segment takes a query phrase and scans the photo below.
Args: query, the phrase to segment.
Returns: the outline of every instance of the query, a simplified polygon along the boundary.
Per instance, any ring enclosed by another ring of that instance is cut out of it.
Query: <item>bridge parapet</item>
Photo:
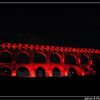
[[[42,51],[46,52],[44,51],[49,52],[61,52],[65,53],[63,52],[71,53],[69,52],[74,53],[91,53],[100,54],[100,50],[98,49],[94,49],[90,48],[92,49],[88,48],[78,48],[70,47],[56,46],[42,45],[38,45],[28,44],[24,44],[18,43],[20,44],[16,43],[2,43],[1,45],[0,43],[0,47],[4,49],[10,49],[10,48],[22,50],[31,50]]]

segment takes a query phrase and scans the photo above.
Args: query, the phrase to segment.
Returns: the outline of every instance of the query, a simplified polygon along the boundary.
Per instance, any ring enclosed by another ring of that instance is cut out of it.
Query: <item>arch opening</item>
[[[89,64],[89,60],[87,56],[85,55],[81,55],[80,60],[81,60],[81,64]]]
[[[46,59],[44,55],[42,54],[38,54],[38,53],[34,55],[34,57],[33,62],[38,63],[46,63]]]
[[[28,69],[24,67],[21,67],[17,69],[17,73],[16,76],[19,77],[29,77],[29,70]]]
[[[60,73],[61,74],[59,69],[58,68],[54,68],[52,74],[53,77],[60,77]]]
[[[12,57],[10,53],[8,52],[2,52],[0,55],[0,62],[3,63],[11,63],[12,61]]]
[[[66,55],[65,58],[65,62],[63,63],[68,64],[76,64],[77,63],[75,57],[72,55]]]
[[[25,53],[19,53],[16,57],[16,62],[19,63],[29,63],[29,59],[30,60],[28,55]]]
[[[50,62],[53,63],[60,63],[60,57],[56,54],[52,54],[50,58]]]
[[[46,77],[46,73],[44,69],[42,67],[38,67],[36,71],[36,77]]]
[[[11,70],[10,69],[6,67],[2,67],[1,69],[0,67],[0,76],[11,76],[12,74]]]
[[[68,75],[70,77],[77,77],[78,75],[75,69],[73,68],[69,68]]]
[[[90,67],[95,71],[97,76],[100,76],[100,71],[99,73],[100,69],[100,54],[94,54],[93,56],[92,54],[92,59],[93,65],[91,66]]]
[[[93,54],[92,57],[92,63],[95,64],[100,64],[100,54]]]

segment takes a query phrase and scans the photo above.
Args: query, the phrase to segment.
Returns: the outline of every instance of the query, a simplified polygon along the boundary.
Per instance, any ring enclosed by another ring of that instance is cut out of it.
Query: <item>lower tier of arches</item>
[[[73,65],[57,64],[28,64],[30,65],[26,64],[18,64],[14,65],[10,64],[9,65],[2,63],[4,64],[0,64],[0,76],[5,75],[3,76],[8,76],[23,77],[74,77],[88,75],[92,73],[93,74],[95,74],[95,72],[90,65]]]

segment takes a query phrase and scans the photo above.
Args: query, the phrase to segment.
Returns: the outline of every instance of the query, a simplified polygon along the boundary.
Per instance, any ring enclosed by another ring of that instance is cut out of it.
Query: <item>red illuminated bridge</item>
[[[92,75],[96,73],[93,67],[95,64],[94,60],[93,62],[93,57],[100,54],[100,50],[96,49],[82,48],[75,48],[58,46],[40,45],[25,44],[7,43],[4,43],[0,44],[0,75],[14,76],[21,77],[61,77],[81,76],[88,75]]]

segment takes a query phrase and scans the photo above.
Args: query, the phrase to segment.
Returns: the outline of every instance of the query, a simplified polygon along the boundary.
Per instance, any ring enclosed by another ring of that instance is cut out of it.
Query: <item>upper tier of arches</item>
[[[73,65],[80,64],[89,64],[91,59],[92,63],[94,59],[93,58],[95,57],[91,57],[87,54],[80,54],[78,57],[77,54],[73,54],[73,53],[71,54],[67,53],[63,55],[58,53],[52,53],[48,54],[50,53],[47,54],[43,52],[36,52],[31,54],[26,51],[19,51],[15,53],[13,53],[10,51],[6,50],[2,50],[1,52],[0,50],[0,63],[12,63],[14,61],[17,63],[31,63],[29,62],[38,63],[56,63],[60,64],[58,63],[71,64],[75,64]]]

